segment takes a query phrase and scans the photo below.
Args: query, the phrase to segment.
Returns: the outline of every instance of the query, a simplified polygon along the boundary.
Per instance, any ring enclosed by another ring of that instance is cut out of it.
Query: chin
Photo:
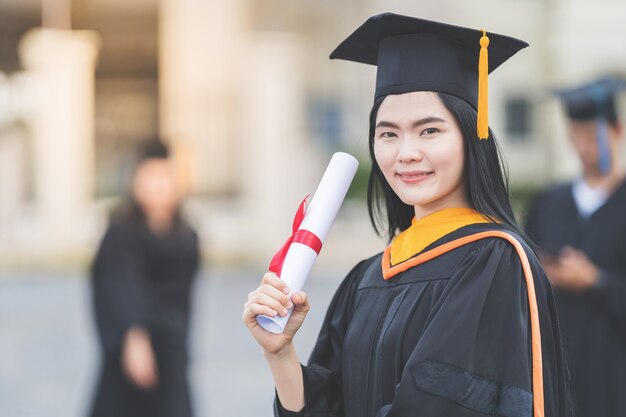
[[[408,205],[413,206],[423,206],[428,205],[432,203],[438,199],[434,198],[430,198],[411,196],[403,196],[399,195],[400,198],[402,202]]]
[[[393,190],[403,203],[413,206],[420,205],[425,205],[437,200],[439,198],[427,189],[417,190],[407,190],[399,187],[398,189]]]

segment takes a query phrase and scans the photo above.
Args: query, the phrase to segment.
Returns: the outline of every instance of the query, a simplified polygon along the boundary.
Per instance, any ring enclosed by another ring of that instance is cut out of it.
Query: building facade
[[[268,259],[290,231],[292,213],[305,195],[312,193],[332,152],[343,149],[362,160],[361,185],[367,170],[367,118],[373,95],[374,68],[326,59],[336,44],[373,13],[390,11],[508,34],[527,40],[531,46],[490,77],[490,124],[502,142],[514,188],[534,187],[575,174],[577,162],[569,150],[559,106],[547,92],[549,87],[571,85],[604,73],[626,73],[626,55],[617,53],[626,35],[626,3],[619,0],[599,0],[593,4],[580,0],[446,0],[422,4],[407,0],[362,0],[299,2],[284,0],[182,0],[47,0],[43,2],[32,0],[1,0],[0,11],[0,262],[6,264],[85,262],[91,255],[104,227],[108,208],[127,193],[134,148],[143,140],[162,135],[173,148],[180,182],[189,195],[185,208],[215,262],[242,262]],[[356,197],[347,202],[328,241],[323,260],[350,263],[385,245],[371,233],[363,200]]]

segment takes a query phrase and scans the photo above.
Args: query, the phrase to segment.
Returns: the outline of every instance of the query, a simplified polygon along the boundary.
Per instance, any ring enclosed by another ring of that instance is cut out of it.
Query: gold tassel
[[[488,113],[488,53],[489,39],[486,34],[486,30],[483,30],[483,35],[480,39],[480,48],[478,68],[478,93],[477,134],[479,139],[488,139],[489,134]]]

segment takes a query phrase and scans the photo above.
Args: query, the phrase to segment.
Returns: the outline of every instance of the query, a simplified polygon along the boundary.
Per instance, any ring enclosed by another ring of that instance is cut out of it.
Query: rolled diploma
[[[323,243],[344,199],[358,167],[357,159],[346,153],[339,152],[334,154],[321,180],[299,228],[313,232]],[[309,247],[300,243],[292,243],[285,258],[281,273],[281,277],[290,289],[289,298],[295,293],[302,289],[317,257],[317,253]],[[288,315],[271,317],[263,315],[257,316],[257,322],[266,330],[278,334],[283,332],[292,310],[289,310]]]

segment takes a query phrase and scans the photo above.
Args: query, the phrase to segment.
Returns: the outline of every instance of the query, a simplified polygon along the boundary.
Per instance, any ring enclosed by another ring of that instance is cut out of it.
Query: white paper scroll
[[[314,233],[323,243],[344,199],[358,167],[358,161],[353,156],[346,153],[339,152],[334,154],[321,180],[300,226],[300,230],[304,229]],[[290,290],[289,297],[302,289],[307,278],[317,257],[317,253],[309,247],[300,243],[292,243],[285,258],[281,273],[281,277],[286,283]],[[258,323],[265,329],[273,333],[282,333],[291,313],[291,309],[286,316],[271,317],[262,315],[257,316]]]

